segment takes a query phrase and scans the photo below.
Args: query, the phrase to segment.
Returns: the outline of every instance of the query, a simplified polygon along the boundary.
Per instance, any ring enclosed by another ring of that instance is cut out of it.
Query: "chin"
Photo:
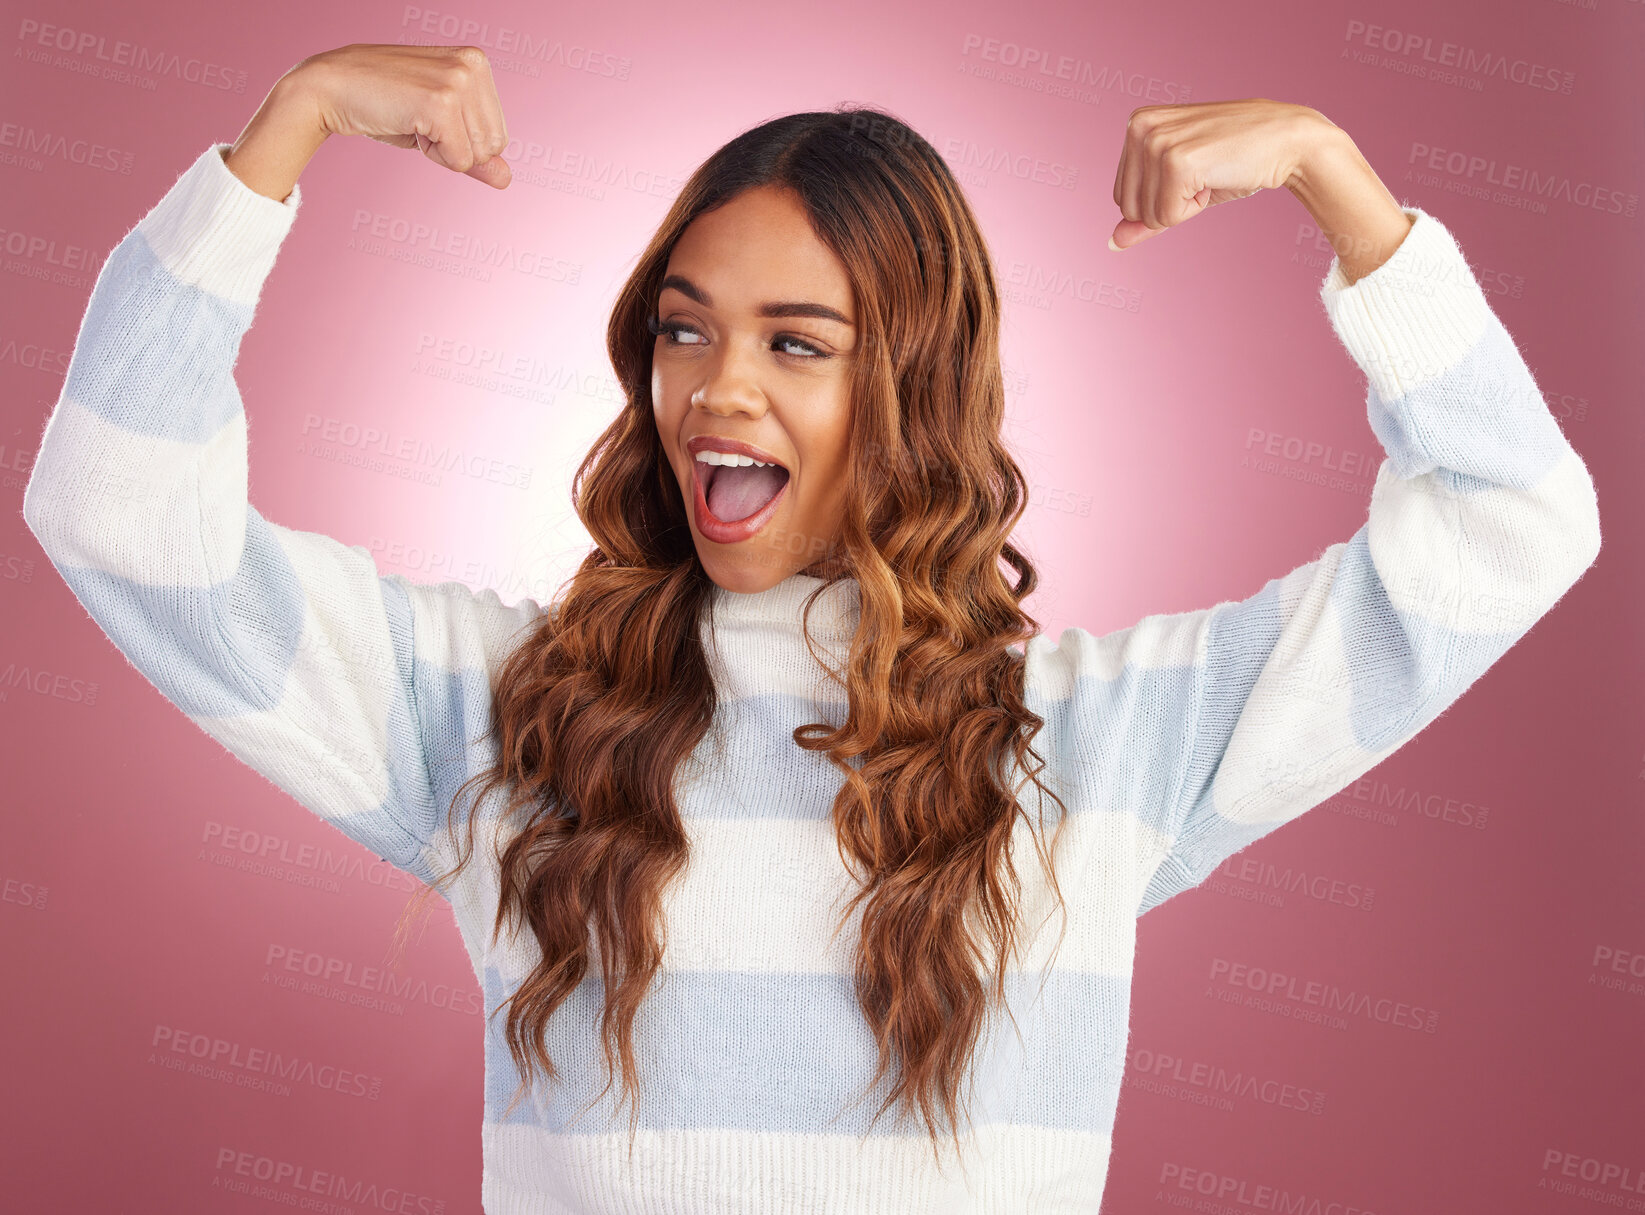
[[[798,568],[785,561],[760,560],[752,551],[746,557],[721,552],[705,558],[701,544],[697,550],[699,560],[712,581],[725,590],[745,594],[756,593],[770,588],[797,572]]]

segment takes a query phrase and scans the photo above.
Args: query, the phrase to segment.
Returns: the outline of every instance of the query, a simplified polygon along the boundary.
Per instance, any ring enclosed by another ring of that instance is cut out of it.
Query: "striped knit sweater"
[[[1127,1044],[1136,916],[1206,879],[1224,859],[1353,782],[1434,720],[1560,599],[1598,556],[1596,490],[1446,226],[1412,206],[1413,226],[1385,265],[1350,285],[1334,260],[1319,292],[1328,321],[1366,378],[1370,425],[1385,451],[1363,526],[1247,599],[1144,620],[1101,637],[1074,627],[1024,646],[1027,703],[1047,722],[1036,743],[1070,812],[1056,855],[1068,919],[1056,911],[1021,823],[1017,863],[1031,948],[1011,972],[1010,1002],[1021,1036],[999,1019],[977,1047],[967,1154],[937,1166],[922,1127],[899,1106],[865,1134],[889,1082],[865,1094],[876,1053],[852,991],[853,926],[828,939],[850,886],[828,819],[839,774],[790,739],[795,726],[843,712],[838,693],[803,644],[798,609],[822,581],[797,574],[758,594],[716,591],[701,627],[720,698],[715,725],[676,781],[692,862],[666,896],[667,960],[635,1026],[642,1100],[633,1159],[617,1085],[585,1110],[604,1084],[599,967],[550,1023],[546,1045],[566,1076],[503,1116],[518,1079],[496,1016],[486,1029],[482,1205],[492,1215],[695,1212],[1097,1212],[1103,1191]],[[215,740],[352,840],[422,880],[451,861],[443,816],[459,783],[488,763],[489,682],[518,634],[548,605],[378,573],[367,550],[270,522],[248,501],[247,420],[233,373],[239,346],[303,195],[274,202],[234,177],[212,144],[113,250],[98,277],[24,497],[24,517],[74,595],[139,672]],[[481,806],[475,858],[450,900],[490,1017],[534,963],[531,934],[488,941],[499,889],[491,850],[499,816]],[[858,616],[855,582],[825,588],[812,633],[839,660]]]

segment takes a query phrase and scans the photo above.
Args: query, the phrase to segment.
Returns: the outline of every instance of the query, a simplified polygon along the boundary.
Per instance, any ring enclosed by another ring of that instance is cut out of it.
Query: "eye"
[[[779,335],[773,340],[777,345],[786,344],[800,347],[811,353],[805,357],[825,358],[830,357],[828,353],[810,343],[792,335]]]
[[[652,334],[666,337],[666,344],[676,346],[702,346],[702,341],[680,341],[681,334],[690,334],[700,338],[701,334],[691,326],[682,322],[662,321],[655,317],[647,316],[647,327]],[[773,345],[796,347],[807,353],[797,355],[788,353],[788,357],[806,360],[818,360],[833,357],[829,353],[811,343],[791,334],[779,334],[773,340]]]
[[[654,317],[647,316],[648,329],[655,335],[667,335],[669,345],[695,345],[701,343],[683,343],[679,341],[679,334],[683,332],[696,333],[691,327],[679,322],[663,322]]]

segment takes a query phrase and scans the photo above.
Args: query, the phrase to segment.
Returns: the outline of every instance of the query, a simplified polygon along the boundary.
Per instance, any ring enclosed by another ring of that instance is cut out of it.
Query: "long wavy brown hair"
[[[607,348],[627,403],[575,471],[571,499],[594,543],[557,602],[536,620],[493,681],[496,764],[463,782],[447,823],[455,849],[461,792],[483,780],[480,799],[506,786],[505,820],[521,824],[504,849],[493,942],[505,923],[530,925],[542,959],[508,1002],[507,1041],[527,1092],[535,1061],[552,1081],[559,1075],[543,1044],[546,1021],[585,979],[595,938],[605,991],[602,1040],[609,1078],[620,1056],[623,1098],[639,1098],[630,1029],[663,956],[659,922],[663,888],[687,863],[688,841],[672,790],[672,775],[712,724],[717,698],[698,623],[711,608],[712,584],[696,554],[681,493],[662,448],[649,399],[654,337],[648,329],[672,247],[692,220],[756,186],[785,186],[804,204],[816,234],[845,264],[855,294],[860,356],[854,360],[845,521],[822,592],[844,577],[857,579],[861,611],[843,674],[823,664],[849,695],[844,724],[808,723],[792,731],[797,747],[825,753],[844,778],[831,812],[842,860],[860,886],[840,923],[864,903],[854,974],[859,1005],[878,1042],[879,1064],[869,1088],[892,1070],[896,1081],[873,1120],[900,1098],[917,1107],[936,1147],[939,1121],[958,1131],[960,1083],[984,1026],[1002,1004],[1008,959],[1018,954],[1019,883],[1010,853],[1015,820],[1030,820],[1004,774],[1009,763],[1066,809],[1037,778],[1045,763],[1030,744],[1045,723],[1024,702],[1023,654],[1012,648],[1040,632],[1020,605],[1038,582],[1033,565],[1008,539],[1027,502],[1027,481],[1000,439],[1004,408],[996,277],[978,223],[948,167],[928,141],[884,109],[846,106],[782,116],[746,131],[715,152],[685,185],[618,296],[607,327]],[[458,863],[436,880],[442,892],[472,857],[473,815]],[[1054,863],[1034,837],[1060,904]]]

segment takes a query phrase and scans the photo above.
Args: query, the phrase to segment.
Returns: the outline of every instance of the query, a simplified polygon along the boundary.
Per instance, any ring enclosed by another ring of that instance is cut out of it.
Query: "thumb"
[[[1144,222],[1121,219],[1110,238],[1110,247],[1120,251],[1132,247],[1165,231],[1170,228],[1149,228]],[[1212,202],[1217,201],[1212,190],[1207,186],[1192,196],[1193,209],[1179,223],[1200,213]]]
[[[1115,228],[1109,239],[1109,247],[1117,251],[1127,250],[1167,229],[1152,229],[1140,221],[1122,219]]]
[[[512,177],[511,168],[501,156],[494,156],[483,162],[477,163],[468,170],[466,174],[498,189],[504,189],[510,184]]]

